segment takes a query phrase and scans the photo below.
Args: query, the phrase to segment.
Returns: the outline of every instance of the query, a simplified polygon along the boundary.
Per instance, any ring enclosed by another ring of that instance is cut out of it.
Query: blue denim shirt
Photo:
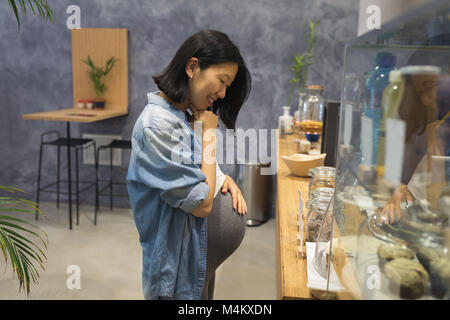
[[[191,128],[183,112],[170,104],[156,93],[148,93],[148,103],[136,122],[132,133],[132,149],[127,178],[127,185],[132,211],[140,238],[143,255],[143,268],[142,275],[144,299],[157,299],[161,297],[180,299],[201,299],[206,269],[207,229],[207,219],[196,217],[190,212],[208,196],[209,188],[205,181],[206,177],[200,169],[201,157],[201,141]]]

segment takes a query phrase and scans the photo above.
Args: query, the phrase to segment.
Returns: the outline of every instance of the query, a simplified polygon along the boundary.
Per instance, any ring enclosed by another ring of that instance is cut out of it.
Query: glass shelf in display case
[[[359,299],[450,299],[450,177],[450,1],[435,0],[347,43],[345,54],[345,67],[340,116],[335,197],[333,208],[334,230],[329,255],[347,297]]]

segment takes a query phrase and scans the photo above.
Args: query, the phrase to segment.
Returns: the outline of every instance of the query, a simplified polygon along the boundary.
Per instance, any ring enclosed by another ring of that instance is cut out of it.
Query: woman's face
[[[217,99],[222,99],[225,97],[227,89],[235,79],[238,69],[237,63],[233,62],[228,62],[212,65],[205,69],[201,70],[195,58],[191,58],[194,59],[194,65],[191,69],[189,64],[186,71],[191,80],[187,81],[189,86],[190,101],[195,108],[199,111],[203,111],[212,106]]]

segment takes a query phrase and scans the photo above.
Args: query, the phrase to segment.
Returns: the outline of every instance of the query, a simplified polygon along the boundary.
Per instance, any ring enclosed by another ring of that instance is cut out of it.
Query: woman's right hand
[[[196,121],[201,121],[202,123],[203,135],[207,130],[212,129],[217,129],[218,123],[218,116],[216,116],[213,112],[209,111],[200,111],[196,116]]]

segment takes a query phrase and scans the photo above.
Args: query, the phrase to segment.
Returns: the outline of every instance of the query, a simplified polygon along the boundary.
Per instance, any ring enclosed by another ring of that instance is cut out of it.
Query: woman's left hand
[[[225,194],[230,191],[232,198],[233,209],[235,210],[237,209],[238,214],[247,214],[248,212],[247,205],[243,196],[239,188],[232,178],[226,175],[225,176],[225,181],[222,187],[221,191],[224,195]]]

